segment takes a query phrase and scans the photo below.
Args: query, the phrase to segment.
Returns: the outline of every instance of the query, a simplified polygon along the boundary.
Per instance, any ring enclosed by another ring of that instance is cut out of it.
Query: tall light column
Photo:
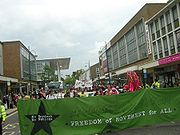
[[[57,62],[57,72],[58,78],[58,82],[61,82],[61,70],[62,66],[58,64],[60,63]]]

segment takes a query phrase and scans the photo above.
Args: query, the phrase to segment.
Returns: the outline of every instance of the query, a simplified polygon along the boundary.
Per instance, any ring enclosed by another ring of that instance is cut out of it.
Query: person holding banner
[[[0,134],[2,135],[2,124],[5,122],[6,118],[6,113],[5,108],[1,100],[0,101],[0,125],[1,123],[0,128]]]

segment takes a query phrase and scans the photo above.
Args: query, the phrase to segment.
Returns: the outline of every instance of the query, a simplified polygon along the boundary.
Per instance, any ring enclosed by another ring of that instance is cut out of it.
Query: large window
[[[155,39],[155,35],[154,24],[152,22],[150,25],[151,33],[151,37],[154,42]]]
[[[178,17],[177,8],[175,5],[172,9],[173,18],[174,24],[175,29],[176,28],[179,27],[179,21]]]
[[[175,48],[174,41],[173,34],[170,34],[169,37],[169,42],[170,46],[171,54],[175,54]]]
[[[166,20],[167,24],[168,32],[172,31],[172,26],[171,21],[170,12],[168,10],[166,13]]]
[[[21,49],[21,58],[22,62],[21,60],[22,66],[22,74],[23,72],[22,76],[24,79],[29,80],[29,67],[30,69],[29,62],[29,54],[27,50],[25,50],[22,46]]]
[[[26,80],[30,80],[28,79],[35,80],[36,80],[36,64],[35,57],[28,51],[22,47],[21,48],[21,56],[22,60],[21,58],[22,62],[21,60],[22,64],[22,74],[23,72],[22,77]]]
[[[165,25],[164,17],[163,14],[160,18],[161,25],[161,29],[162,35],[165,35],[166,34]]]
[[[180,51],[180,30],[178,30],[177,32],[176,30],[176,34],[177,44],[177,49],[179,53]]]
[[[36,80],[36,61],[33,55],[30,55],[30,68],[31,80]]]
[[[153,45],[154,57],[154,58],[156,61],[158,57],[157,56],[157,49],[156,42],[154,42]]]
[[[138,56],[137,58],[137,50],[136,41],[134,29],[133,27],[126,35],[127,47],[128,53],[129,63],[131,63],[137,60]]]
[[[110,72],[112,69],[112,59],[111,54],[111,50],[110,48],[107,52],[107,57],[109,70]]]
[[[165,36],[163,39],[164,50],[165,56],[169,56],[168,46],[167,39]]]
[[[145,38],[146,40],[145,34],[145,30],[143,21],[141,20],[142,21],[138,21],[140,22],[136,25],[138,42],[139,53],[140,59],[142,59],[146,57],[147,57],[147,48]]]
[[[126,49],[125,45],[124,38],[123,38],[118,41],[119,45],[119,49],[120,61],[120,65],[123,66],[127,64],[126,53]]]
[[[156,35],[158,39],[160,36],[159,23],[159,21],[157,19],[155,22],[156,31]]]
[[[117,69],[119,66],[118,53],[118,51],[117,46],[118,48],[118,43],[116,43],[112,48],[113,53],[113,57],[114,69]]]
[[[158,45],[159,57],[160,58],[164,57],[163,56],[162,47],[161,40],[159,40],[157,41]]]

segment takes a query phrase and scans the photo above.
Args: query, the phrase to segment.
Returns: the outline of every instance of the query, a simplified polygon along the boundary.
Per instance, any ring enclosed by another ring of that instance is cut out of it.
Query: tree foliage
[[[73,85],[74,85],[76,80],[79,80],[80,75],[84,73],[84,71],[85,70],[82,69],[78,70],[72,73],[72,75],[67,75],[64,81],[64,83],[72,86]]]
[[[57,81],[57,75],[55,75],[55,70],[48,65],[45,65],[43,71],[42,76],[41,74],[41,79],[47,83],[48,83],[52,81]]]

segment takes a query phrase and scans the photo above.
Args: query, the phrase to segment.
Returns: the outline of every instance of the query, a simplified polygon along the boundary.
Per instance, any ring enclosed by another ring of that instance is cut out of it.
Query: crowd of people
[[[17,106],[18,99],[21,97],[19,93],[19,95],[15,93],[10,93],[8,94],[4,96],[3,95],[2,103],[4,104],[5,108],[5,109],[9,109],[15,107],[13,106]]]
[[[120,87],[117,85],[111,84],[113,85],[108,84],[106,85],[100,84],[96,86],[94,86],[91,88],[86,88],[88,87],[82,88],[76,88],[72,87],[72,88],[66,90],[58,89],[55,90],[53,89],[44,90],[44,88],[42,88],[38,90],[31,92],[30,95],[25,95],[21,97],[24,99],[48,99],[46,100],[53,99],[69,98],[80,97],[99,96],[101,96],[106,95],[104,96],[111,95],[115,95],[123,93],[132,92],[136,91],[141,89],[141,86],[138,87],[138,89],[132,91],[132,88],[130,91],[129,88],[127,85],[124,85],[124,87]],[[156,81],[152,84],[151,88],[154,89],[156,89],[160,87],[160,83],[159,85],[158,81]],[[148,88],[150,87],[145,87]]]
[[[142,86],[139,80],[138,75],[134,72],[127,72],[127,83],[122,86],[124,87],[120,87],[116,84],[109,84],[105,85],[101,84],[93,86],[90,88],[84,87],[86,88],[76,88],[72,87],[66,90],[58,89],[52,89],[44,90],[43,86],[42,88],[31,91],[27,94],[26,92],[18,93],[19,94],[14,93],[10,93],[10,94],[3,97],[3,103],[5,107],[5,109],[13,108],[13,106],[17,106],[17,103],[18,99],[59,99],[69,97],[71,98],[76,97],[83,97],[94,96],[113,95],[128,92],[133,92],[138,90],[142,88],[149,88],[155,89],[160,88],[160,84],[156,78],[154,82],[150,87],[150,86],[146,84],[142,87]]]
[[[118,86],[110,85],[105,86],[103,85],[99,85],[91,88],[86,88],[86,87],[82,89],[83,88],[75,88],[73,87],[67,90],[61,90],[63,89],[56,90],[52,89],[46,90],[46,91],[42,88],[31,93],[30,96],[26,95],[23,96],[23,99],[58,99],[65,98],[70,97],[68,98],[80,97],[97,96],[107,95],[111,95],[118,94],[126,92],[125,90],[121,89],[120,90]]]
[[[55,89],[56,90],[52,89],[45,90],[42,88],[38,90],[36,90],[30,93],[29,95],[25,94],[23,95],[23,99],[59,99],[69,97],[71,98],[76,97],[80,97],[97,96],[110,95],[114,95],[127,92],[132,92],[142,89],[148,88],[156,89],[160,88],[160,84],[156,78],[155,80],[151,87],[149,85],[145,84],[146,85],[142,87],[141,83],[140,83],[138,75],[134,72],[130,71],[132,72],[127,72],[127,82],[123,87],[119,87],[118,85],[113,84],[109,84],[105,85],[101,84],[93,86],[90,88],[84,87],[86,88],[74,88],[74,87],[67,89],[69,90]]]

